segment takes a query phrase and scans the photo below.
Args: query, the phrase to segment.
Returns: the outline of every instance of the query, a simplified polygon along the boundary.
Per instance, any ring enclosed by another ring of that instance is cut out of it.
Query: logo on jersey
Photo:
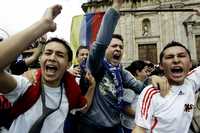
[[[194,105],[192,104],[185,104],[184,107],[184,111],[187,112],[191,112],[193,109]]]
[[[184,95],[184,92],[180,91],[178,95]]]

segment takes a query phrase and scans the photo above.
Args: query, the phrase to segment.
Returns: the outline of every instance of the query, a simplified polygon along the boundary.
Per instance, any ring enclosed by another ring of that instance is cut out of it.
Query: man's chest
[[[159,97],[156,101],[157,106],[155,107],[155,111],[154,116],[158,118],[162,121],[168,122],[171,123],[171,122],[173,123],[177,121],[186,120],[191,119],[192,117],[193,112],[194,104],[195,99],[193,90],[188,89],[184,88],[176,88],[176,91],[171,91],[169,95],[164,98]]]

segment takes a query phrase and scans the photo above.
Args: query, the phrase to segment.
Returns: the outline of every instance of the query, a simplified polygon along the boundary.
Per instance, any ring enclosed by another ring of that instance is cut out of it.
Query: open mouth
[[[114,53],[113,58],[114,59],[119,60],[121,56],[121,54],[119,53]]]
[[[52,74],[54,73],[58,70],[56,66],[52,65],[46,65],[46,72]]]
[[[174,77],[175,76],[181,76],[183,72],[184,72],[182,67],[175,67],[171,69],[171,71]]]

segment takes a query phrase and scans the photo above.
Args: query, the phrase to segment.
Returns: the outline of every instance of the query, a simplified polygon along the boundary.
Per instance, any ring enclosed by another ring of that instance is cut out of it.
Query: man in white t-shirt
[[[147,132],[160,133],[187,133],[192,119],[194,103],[195,101],[195,93],[200,87],[200,68],[195,69],[195,71],[191,72],[188,77],[189,70],[192,66],[191,58],[189,50],[185,48],[185,46],[177,42],[172,41],[167,45],[165,46],[160,55],[160,67],[164,72],[165,76],[168,80],[170,87],[168,95],[164,97],[161,96],[159,91],[156,87],[149,86],[144,89],[139,98],[137,106],[135,122],[136,122],[136,126],[133,131],[133,133],[143,133]]]
[[[73,76],[66,72],[66,68],[70,67],[72,59],[72,51],[67,42],[61,39],[57,38],[52,38],[47,41],[40,59],[41,68],[37,70],[32,70],[28,71],[23,75],[18,76],[9,74],[3,70],[15,59],[17,54],[21,52],[39,37],[48,32],[56,30],[56,25],[53,20],[56,16],[60,14],[62,7],[59,5],[54,5],[46,10],[46,11],[42,18],[31,26],[1,42],[0,47],[0,86],[0,93],[3,93],[10,102],[15,106],[14,102],[19,101],[18,98],[27,94],[32,90],[31,96],[22,103],[29,101],[33,101],[34,98],[33,95],[38,97],[29,108],[22,113],[13,121],[9,130],[9,133],[60,133],[64,132],[64,127],[67,127],[67,122],[65,123],[66,118],[70,109],[77,108],[81,108],[81,111],[86,112],[90,106],[93,96],[95,83],[94,79],[88,72],[86,76],[89,81],[89,87],[85,97],[81,95],[80,89],[75,80]],[[39,95],[34,95],[37,93]]]

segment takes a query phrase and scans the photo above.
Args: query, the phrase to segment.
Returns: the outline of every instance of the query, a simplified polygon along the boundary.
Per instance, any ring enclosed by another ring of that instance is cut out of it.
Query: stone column
[[[191,23],[187,23],[188,38],[188,49],[190,50],[192,59],[197,59],[196,51],[195,40],[195,36],[192,31],[193,29],[192,28],[192,24]]]

